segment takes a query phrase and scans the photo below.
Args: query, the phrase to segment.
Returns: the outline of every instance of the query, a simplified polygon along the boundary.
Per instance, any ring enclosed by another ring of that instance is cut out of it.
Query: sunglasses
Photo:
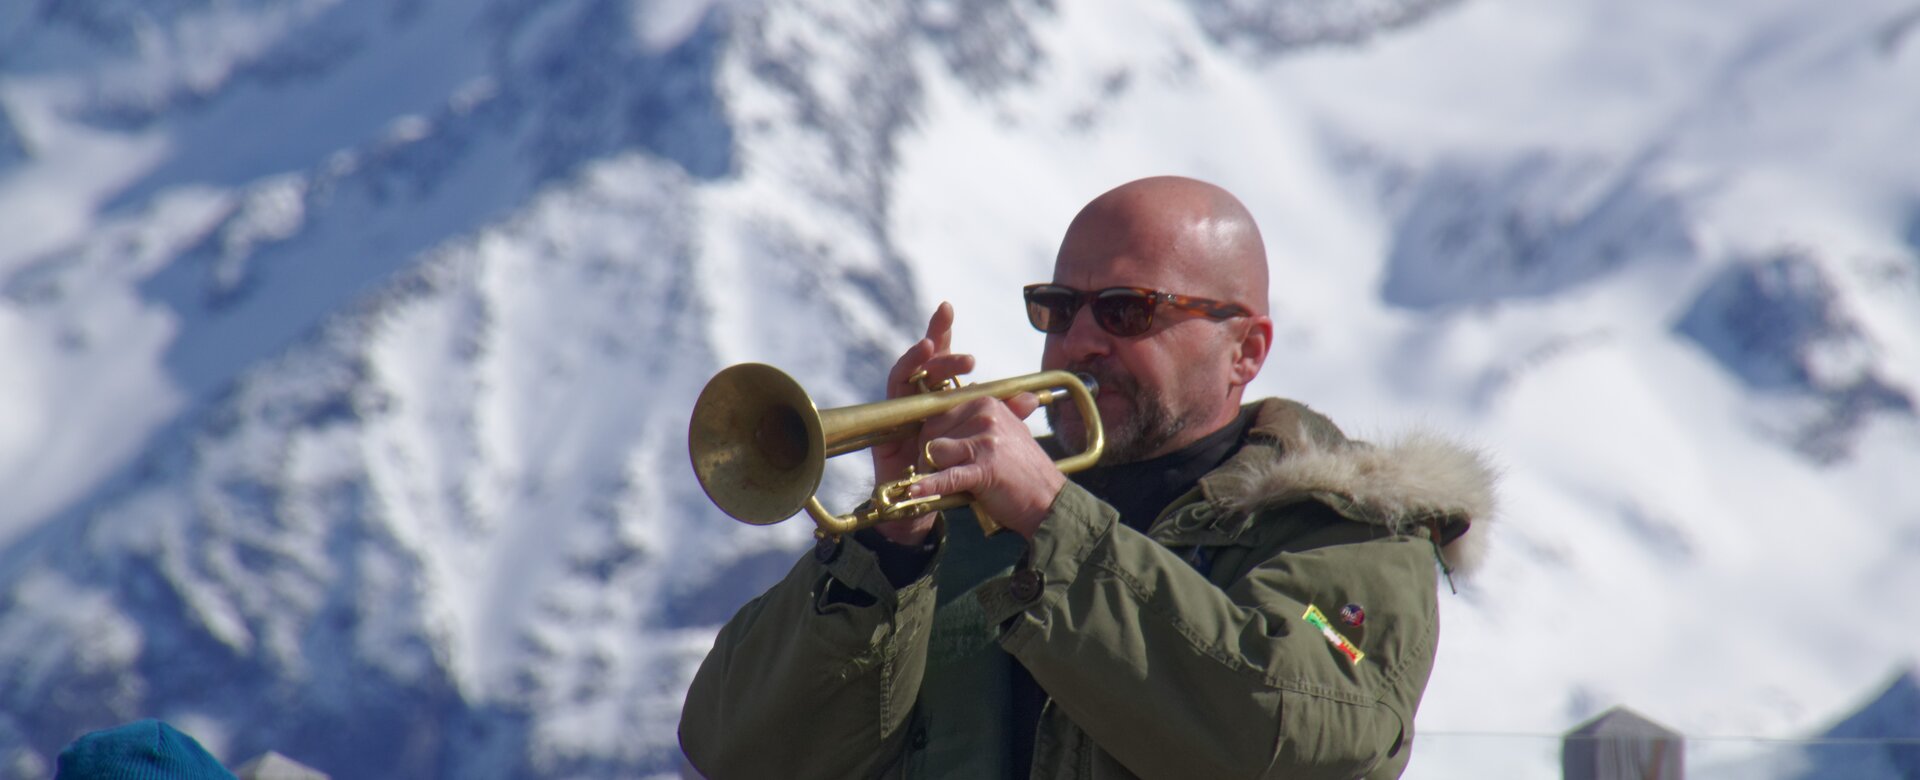
[[[1084,291],[1057,284],[1033,284],[1023,288],[1029,319],[1034,328],[1044,333],[1058,334],[1067,332],[1080,308],[1091,301],[1095,322],[1108,333],[1120,337],[1137,337],[1151,330],[1156,309],[1165,306],[1218,320],[1251,315],[1251,311],[1238,304],[1135,287],[1111,287],[1094,291]]]

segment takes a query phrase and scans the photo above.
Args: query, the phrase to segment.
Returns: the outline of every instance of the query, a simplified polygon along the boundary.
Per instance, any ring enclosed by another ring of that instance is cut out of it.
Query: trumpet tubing
[[[711,379],[696,402],[689,428],[689,450],[695,474],[708,497],[725,513],[747,524],[773,524],[805,508],[816,522],[818,536],[843,534],[867,526],[969,503],[965,494],[905,499],[905,487],[914,478],[876,485],[872,505],[857,514],[835,515],[822,506],[815,495],[824,472],[826,459],[917,434],[921,421],[978,398],[1006,399],[1022,393],[1035,393],[1043,404],[1071,398],[1087,423],[1088,441],[1084,451],[1055,462],[1063,472],[1079,471],[1097,463],[1104,445],[1092,379],[1061,371],[1047,371],[876,402],[819,410],[799,384],[783,371],[765,364],[747,363],[725,368]]]

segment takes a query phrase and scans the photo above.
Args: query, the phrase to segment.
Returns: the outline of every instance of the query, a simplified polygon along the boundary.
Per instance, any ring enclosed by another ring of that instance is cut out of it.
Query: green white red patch
[[[1324,637],[1333,645],[1336,650],[1348,659],[1351,664],[1357,665],[1366,656],[1362,651],[1334,628],[1323,612],[1313,605],[1309,605],[1303,619],[1320,630]]]

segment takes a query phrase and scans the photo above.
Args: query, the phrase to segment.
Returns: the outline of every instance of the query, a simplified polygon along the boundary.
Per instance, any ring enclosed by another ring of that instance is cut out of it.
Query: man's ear
[[[1265,315],[1257,315],[1247,318],[1247,326],[1234,346],[1231,355],[1231,379],[1236,386],[1245,386],[1258,375],[1269,353],[1272,344],[1273,326],[1271,319]]]

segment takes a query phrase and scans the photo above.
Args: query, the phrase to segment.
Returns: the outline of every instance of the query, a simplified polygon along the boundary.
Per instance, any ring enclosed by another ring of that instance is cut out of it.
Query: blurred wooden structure
[[[1562,751],[1563,780],[1684,780],[1684,736],[1624,707],[1615,707],[1570,730],[1563,738]]]
[[[329,775],[301,764],[276,752],[270,751],[241,765],[234,773],[241,780],[330,780]]]

